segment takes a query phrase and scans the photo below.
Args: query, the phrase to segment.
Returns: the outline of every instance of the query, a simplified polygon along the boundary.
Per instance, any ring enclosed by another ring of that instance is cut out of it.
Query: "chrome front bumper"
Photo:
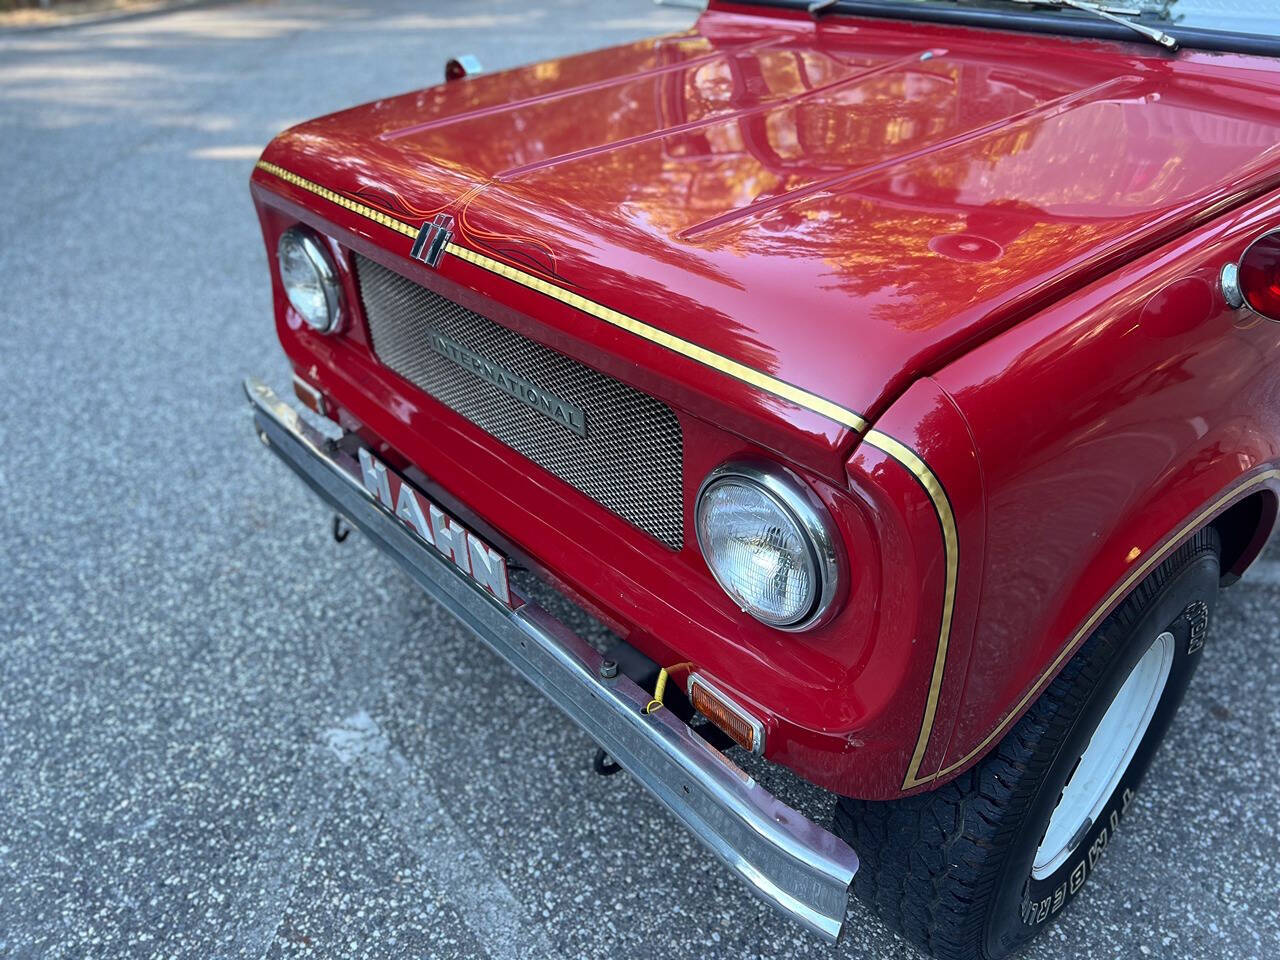
[[[357,460],[324,437],[262,383],[249,378],[244,383],[260,438],[330,506],[371,538],[425,590],[585,730],[625,769],[659,798],[717,857],[736,872],[758,896],[820,935],[834,941],[840,933],[848,901],[848,887],[858,867],[857,854],[842,841],[781,802],[667,710],[642,713],[651,695],[623,674],[608,680],[600,678],[601,655],[539,606],[527,600],[515,611],[499,604],[432,547],[416,537],[364,489]]]

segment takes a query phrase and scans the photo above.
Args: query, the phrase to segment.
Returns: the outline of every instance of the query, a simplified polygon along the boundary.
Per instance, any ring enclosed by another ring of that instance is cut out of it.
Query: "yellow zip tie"
[[[668,672],[666,668],[661,668],[655,685],[654,696],[645,707],[643,712],[647,715],[652,713],[657,709],[663,706],[663,700],[668,677]]]

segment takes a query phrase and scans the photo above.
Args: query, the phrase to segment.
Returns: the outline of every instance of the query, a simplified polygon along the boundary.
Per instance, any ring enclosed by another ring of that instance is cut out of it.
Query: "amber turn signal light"
[[[689,675],[688,684],[689,696],[694,709],[726,734],[745,750],[758,754],[763,752],[764,742],[764,731],[762,723],[696,673]]]
[[[318,389],[295,375],[293,379],[294,393],[303,405],[320,416],[326,416],[326,409],[323,395]]]
[[[1269,319],[1280,321],[1280,230],[1263,235],[1251,243],[1237,263],[1225,265],[1222,272],[1221,283],[1224,296],[1231,308],[1247,307]]]

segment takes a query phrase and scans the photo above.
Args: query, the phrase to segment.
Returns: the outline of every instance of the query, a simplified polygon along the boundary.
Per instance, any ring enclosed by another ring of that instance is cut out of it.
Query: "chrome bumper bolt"
[[[605,679],[615,679],[618,673],[618,664],[610,659],[606,659],[601,662],[599,669],[600,676]]]

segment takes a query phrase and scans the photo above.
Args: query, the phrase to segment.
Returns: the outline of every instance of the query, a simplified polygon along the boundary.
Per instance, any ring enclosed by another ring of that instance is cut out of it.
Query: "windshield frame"
[[[1154,53],[1172,56],[1177,54],[1144,40],[1122,25],[1068,11],[1019,9],[1011,5],[1009,10],[944,5],[916,0],[837,0],[832,5],[823,7],[817,15],[823,17],[838,14],[1019,31],[1074,37],[1116,40],[1146,46]],[[1280,57],[1280,37],[1180,25],[1151,17],[1135,17],[1133,22],[1159,29],[1173,36],[1182,48],[1273,57]],[[808,11],[810,0],[722,0],[728,4]]]

